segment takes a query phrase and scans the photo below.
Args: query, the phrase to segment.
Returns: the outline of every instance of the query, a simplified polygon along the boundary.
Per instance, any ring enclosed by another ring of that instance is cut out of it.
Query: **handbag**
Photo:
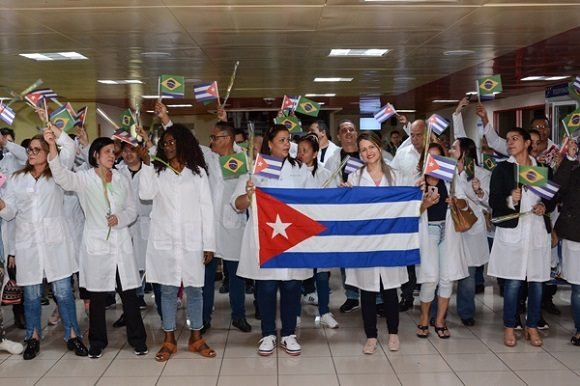
[[[467,207],[464,209],[460,209],[456,203],[454,199],[449,206],[450,211],[454,226],[456,232],[464,232],[472,228],[478,218],[470,207],[468,202],[466,200]],[[451,183],[451,195],[453,198],[455,191],[455,176]]]
[[[15,280],[9,280],[6,284],[3,291],[2,296],[2,305],[9,305],[20,304],[22,301],[22,297],[23,293],[21,288],[17,286]]]

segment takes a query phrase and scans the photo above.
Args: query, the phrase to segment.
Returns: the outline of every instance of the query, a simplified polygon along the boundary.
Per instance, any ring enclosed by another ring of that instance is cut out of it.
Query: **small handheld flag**
[[[243,153],[236,153],[234,154],[221,156],[219,159],[222,174],[225,179],[230,178],[234,178],[247,173],[248,171],[246,154],[242,152]]]
[[[493,171],[493,169],[497,166],[497,162],[495,158],[491,155],[487,154],[483,154],[483,168],[489,171]]]
[[[486,95],[503,92],[501,77],[500,74],[486,77],[478,79],[478,93],[481,95]]]
[[[428,153],[427,157],[426,162],[425,174],[434,177],[450,182],[452,181],[455,173],[456,164],[456,160],[446,157],[438,155],[433,155]]]
[[[51,114],[50,115],[50,120],[55,126],[64,131],[68,133],[75,127],[76,118],[72,116],[69,110],[66,106],[60,107]]]
[[[274,123],[283,125],[287,128],[289,132],[294,133],[302,132],[302,128],[300,124],[300,122],[297,117],[291,115],[289,116],[283,116],[277,117],[274,119]]]
[[[204,102],[211,101],[219,99],[219,94],[218,90],[217,81],[201,83],[194,85],[194,89],[195,99],[199,102]]]
[[[0,118],[9,125],[12,125],[16,115],[14,111],[8,106],[4,104],[0,100]]]
[[[469,181],[471,181],[475,176],[475,161],[473,158],[469,157],[466,156],[464,160],[464,169],[466,173],[467,179]]]
[[[320,111],[320,105],[316,102],[309,99],[301,96],[298,101],[295,111],[303,114],[315,117],[317,117]]]
[[[85,106],[76,111],[76,120],[75,125],[82,127],[84,127],[87,113],[88,109],[88,106]]]
[[[442,134],[449,125],[449,123],[446,119],[441,116],[437,114],[433,114],[428,120],[428,124],[431,128],[434,133],[438,136]]]
[[[548,179],[548,168],[539,166],[518,166],[518,183],[529,186],[537,186],[542,187],[546,186]]]
[[[297,105],[298,101],[298,97],[290,97],[286,95],[284,95],[282,105],[280,110],[284,111],[287,110],[294,110]]]
[[[349,156],[346,162],[344,170],[344,173],[348,175],[360,169],[364,166],[364,162],[358,158]]]
[[[129,128],[135,124],[135,120],[133,116],[133,113],[130,108],[122,112],[120,116],[121,126],[123,128],[128,130]]]
[[[382,107],[379,111],[374,113],[374,118],[380,123],[382,123],[386,121],[392,117],[392,116],[397,114],[397,112],[393,106],[392,104],[388,103],[386,105]]]
[[[548,180],[545,186],[542,187],[538,186],[529,186],[529,190],[540,197],[549,200],[553,199],[560,187],[559,185],[552,181]]]
[[[254,167],[253,174],[257,176],[262,176],[267,178],[276,179],[276,180],[280,178],[282,166],[284,159],[276,157],[259,153],[258,152],[255,162]]]
[[[185,94],[185,79],[183,76],[173,75],[160,75],[159,80],[159,94],[161,98],[183,98]]]
[[[574,131],[579,128],[580,128],[580,108],[578,109],[577,109],[573,112],[567,115],[563,120],[565,125],[569,131]]]
[[[32,91],[28,93],[24,96],[25,101],[34,107],[39,107],[42,105],[44,98],[56,98],[57,96],[56,92],[49,88],[45,88],[41,89],[37,89]]]
[[[136,138],[132,137],[130,133],[126,130],[127,129],[122,128],[115,130],[115,131],[112,136],[113,139],[116,139],[129,144],[135,147],[139,144]]]

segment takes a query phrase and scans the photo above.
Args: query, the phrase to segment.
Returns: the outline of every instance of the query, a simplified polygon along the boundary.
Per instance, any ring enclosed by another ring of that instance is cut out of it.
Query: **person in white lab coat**
[[[14,245],[17,258],[17,283],[23,288],[26,323],[26,348],[23,355],[25,360],[33,359],[38,355],[42,330],[41,319],[41,301],[44,276],[51,283],[64,325],[66,346],[78,356],[87,356],[87,349],[82,341],[82,336],[77,320],[71,277],[79,269],[73,253],[73,247],[64,215],[64,190],[53,180],[47,161],[49,146],[45,138],[54,141],[54,135],[50,128],[45,130],[45,136],[39,135],[33,137],[27,150],[28,160],[24,168],[14,173],[8,182],[4,198],[0,202],[0,215],[5,221],[15,218]],[[58,143],[63,146],[62,159],[71,166],[74,155],[74,144],[67,134],[52,125],[52,129],[58,136]]]
[[[549,218],[543,215],[550,213],[555,208],[555,200],[542,199],[526,187],[519,184],[515,176],[519,166],[537,166],[536,160],[527,153],[531,143],[530,134],[521,128],[514,128],[507,132],[507,147],[510,157],[507,161],[499,163],[492,172],[489,203],[495,217],[510,215],[526,214],[497,224],[494,242],[491,252],[488,268],[488,275],[505,279],[504,290],[504,344],[509,347],[515,346],[517,342],[514,330],[516,323],[516,314],[520,287],[526,278],[528,282],[528,302],[525,336],[535,346],[542,346],[542,340],[537,329],[541,311],[542,289],[542,282],[550,280],[551,238],[551,224]]]
[[[135,289],[141,285],[139,274],[132,248],[131,238],[128,227],[137,217],[136,205],[129,180],[123,175],[113,168],[115,160],[115,143],[111,138],[99,137],[93,142],[89,150],[89,163],[93,168],[84,171],[72,172],[62,165],[54,141],[48,140],[50,146],[49,163],[55,182],[64,189],[77,192],[81,206],[85,214],[85,221],[79,261],[79,286],[85,288],[90,294],[89,323],[89,358],[99,358],[108,343],[107,337],[105,313],[105,300],[108,292],[118,290],[122,301],[126,322],[128,342],[134,349],[135,355],[144,355],[148,353],[146,342],[146,333],[140,312]]]
[[[340,148],[332,142],[332,140],[328,126],[324,121],[319,120],[310,124],[308,131],[311,133],[316,134],[319,140],[319,145],[320,149],[317,154],[316,158],[319,166],[323,167],[326,161],[332,157],[337,151],[340,151]]]
[[[389,334],[388,345],[390,351],[397,351],[401,348],[398,335],[399,317],[399,310],[397,292],[397,288],[408,281],[408,274],[406,266],[398,267],[346,268],[346,283],[360,289],[361,304],[364,327],[367,340],[363,348],[364,354],[372,354],[376,351],[378,333],[376,325],[377,321],[376,298],[378,293],[382,295],[387,326]],[[387,165],[382,156],[382,142],[379,136],[372,132],[365,132],[358,135],[357,142],[362,160],[366,164],[361,169],[349,175],[348,180],[345,186],[395,186],[400,182],[399,177],[395,171]]]
[[[164,342],[155,359],[160,362],[167,361],[177,350],[175,335],[177,306],[177,294],[182,283],[187,297],[187,313],[190,320],[190,332],[188,351],[198,352],[205,357],[216,357],[216,352],[209,347],[201,335],[203,302],[202,290],[205,272],[204,265],[210,262],[216,249],[214,214],[206,163],[197,140],[187,128],[181,125],[174,124],[161,135],[155,161],[150,165],[148,154],[144,149],[142,156],[144,163],[141,172],[139,184],[139,197],[143,200],[152,200],[151,223],[146,255],[146,270],[149,282],[161,284],[161,301],[163,329],[165,333]]]
[[[276,308],[278,287],[280,287],[280,309],[282,325],[281,334],[281,346],[289,355],[300,355],[301,347],[297,340],[295,332],[301,297],[301,287],[302,281],[314,275],[312,269],[299,269],[277,268],[260,269],[258,262],[258,252],[255,228],[257,220],[252,212],[244,232],[238,272],[239,276],[255,280],[256,296],[261,315],[262,338],[259,343],[258,354],[264,356],[272,355],[277,345],[276,330]],[[291,136],[287,128],[282,125],[275,125],[267,131],[264,137],[261,153],[284,159],[279,180],[254,175],[252,179],[240,178],[237,186],[232,197],[232,203],[239,212],[245,212],[249,207],[255,187],[269,187],[290,188],[313,187],[313,179],[307,168],[298,161],[289,157]]]

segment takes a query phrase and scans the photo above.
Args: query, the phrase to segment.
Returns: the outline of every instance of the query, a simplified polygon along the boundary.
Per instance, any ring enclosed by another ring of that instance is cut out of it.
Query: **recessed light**
[[[21,56],[38,61],[54,61],[61,60],[59,61],[68,60],[88,60],[88,58],[76,52],[58,52],[54,53],[42,53],[18,54]]]
[[[334,97],[337,95],[334,93],[322,93],[324,94],[308,93],[310,94],[305,94],[305,97]]]
[[[167,57],[171,56],[171,54],[167,52],[153,51],[149,51],[151,52],[145,52],[141,53],[142,56],[149,57]]]
[[[519,80],[524,81],[553,81],[566,79],[570,77],[571,76],[529,76],[521,79]]]
[[[350,82],[354,79],[352,78],[331,77],[316,77],[314,80],[314,82]]]
[[[331,50],[328,56],[331,57],[381,57],[390,51],[387,49],[380,49],[370,48],[368,49],[331,49]]]
[[[155,113],[155,111],[153,110],[146,110],[146,113]]]
[[[432,103],[456,103],[460,101],[456,99],[435,99],[437,100],[433,100]]]
[[[158,95],[142,95],[141,98],[146,99],[159,99],[160,96]]]
[[[142,84],[143,82],[139,80],[97,80],[98,83],[110,85],[117,85],[136,84]]]
[[[470,55],[475,53],[475,51],[471,50],[448,50],[443,52],[443,55],[448,56],[465,56]]]
[[[396,82],[400,82],[416,80],[416,78],[415,77],[405,76],[401,76],[399,77],[395,77],[393,80]]]
[[[525,77],[521,79],[519,80],[521,81],[537,81],[544,80],[544,77],[542,76],[527,76],[529,77]]]
[[[168,104],[167,107],[176,108],[184,108],[193,107],[193,105],[191,104]]]
[[[566,79],[570,77],[571,76],[549,76],[544,79],[544,80],[549,81],[553,81]]]

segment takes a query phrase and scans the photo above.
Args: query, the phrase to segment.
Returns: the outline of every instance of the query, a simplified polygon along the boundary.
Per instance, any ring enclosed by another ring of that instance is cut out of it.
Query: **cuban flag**
[[[433,114],[428,120],[428,124],[432,130],[438,136],[442,134],[449,125],[449,123],[446,119],[441,116],[437,114]]]
[[[281,158],[276,157],[259,153],[258,153],[255,161],[253,173],[255,175],[273,179],[280,179],[281,171],[284,160]]]
[[[573,81],[573,86],[579,94],[580,92],[580,76],[576,76],[574,82]]]
[[[57,93],[49,88],[44,88],[42,89],[37,89],[29,93],[24,97],[27,102],[36,107],[40,107],[44,99],[48,98],[52,99],[57,97]]]
[[[398,113],[397,112],[393,106],[392,104],[388,103],[383,107],[378,112],[374,113],[374,117],[379,123],[383,123],[385,121],[389,119],[394,115]]]
[[[350,174],[357,171],[358,170],[364,166],[364,162],[361,160],[355,157],[348,156],[347,162],[346,162],[344,170],[345,174]]]
[[[425,174],[450,182],[452,181],[454,175],[457,161],[453,159],[444,156],[428,154],[426,164]]]
[[[120,128],[115,131],[112,136],[112,139],[116,139],[129,144],[133,146],[134,147],[138,146],[138,141],[133,137],[131,135],[128,131],[122,128]]]
[[[217,80],[209,83],[202,83],[194,85],[194,91],[195,99],[199,102],[203,102],[215,100],[219,98],[217,83]]]
[[[528,189],[538,196],[547,200],[553,199],[560,187],[559,185],[552,181],[548,181],[545,186],[527,186]]]
[[[0,101],[0,118],[9,125],[12,125],[16,115],[14,111],[8,106],[4,104]]]
[[[291,96],[284,95],[282,104],[281,109],[282,111],[287,110],[294,110],[298,104],[299,97],[293,96],[295,97]]]
[[[253,208],[256,218],[259,252],[259,263],[262,268],[307,268],[405,266],[420,263],[419,244],[419,217],[422,194],[417,187],[355,187],[351,188],[307,189],[256,188],[256,203]]]

